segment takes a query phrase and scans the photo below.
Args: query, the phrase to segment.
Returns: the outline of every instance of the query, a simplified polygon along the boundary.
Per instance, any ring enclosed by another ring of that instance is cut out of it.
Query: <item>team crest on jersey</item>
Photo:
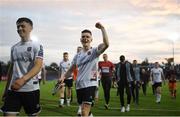
[[[29,53],[32,49],[32,47],[28,47],[27,50]]]
[[[90,51],[86,54],[91,55],[91,51]]]
[[[40,45],[40,49],[38,53],[38,57],[39,56],[43,57],[43,47],[44,46]]]

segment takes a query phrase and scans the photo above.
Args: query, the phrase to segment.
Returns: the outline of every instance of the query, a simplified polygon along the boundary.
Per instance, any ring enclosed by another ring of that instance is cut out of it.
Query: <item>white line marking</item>
[[[138,109],[134,108],[130,110],[144,111],[167,111],[171,112],[175,111],[180,112],[180,110],[172,109],[168,110],[170,109],[156,109],[144,108],[140,108]],[[110,107],[109,111],[110,110],[120,110],[120,108],[114,107]],[[58,103],[57,105],[53,104],[42,104],[45,105],[51,106],[58,107]],[[72,105],[70,105],[70,107],[77,108],[78,108],[78,106]],[[96,107],[99,109],[106,109],[103,107]],[[65,105],[65,108],[68,108],[68,106]]]

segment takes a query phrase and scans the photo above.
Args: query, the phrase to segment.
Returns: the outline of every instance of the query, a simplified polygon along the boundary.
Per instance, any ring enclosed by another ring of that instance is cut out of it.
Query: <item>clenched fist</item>
[[[98,21],[95,25],[95,27],[99,29],[103,29],[105,27],[99,22]]]

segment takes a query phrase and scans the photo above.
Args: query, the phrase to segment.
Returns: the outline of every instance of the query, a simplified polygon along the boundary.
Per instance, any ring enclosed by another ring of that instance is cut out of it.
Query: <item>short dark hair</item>
[[[32,20],[26,17],[23,17],[19,18],[16,22],[16,24],[23,22],[27,22],[28,23],[33,27],[33,23]]]
[[[76,47],[79,48],[83,48],[80,46]]]
[[[137,60],[133,60],[134,63],[136,61],[137,63]]]
[[[123,55],[121,55],[120,58],[124,58],[125,60],[125,56]]]
[[[125,61],[125,56],[123,55],[120,56],[120,60],[121,62]]]
[[[67,55],[68,53],[69,52],[64,52],[63,55]]]
[[[83,33],[90,33],[90,35],[92,35],[91,31],[87,29],[84,30],[80,32]]]

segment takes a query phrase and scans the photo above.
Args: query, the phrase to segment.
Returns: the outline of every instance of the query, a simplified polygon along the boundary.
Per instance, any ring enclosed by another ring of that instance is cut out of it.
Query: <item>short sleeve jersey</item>
[[[11,86],[12,84],[15,80],[20,78],[29,72],[34,66],[35,59],[38,58],[43,59],[43,46],[38,43],[31,40],[30,40],[26,42],[24,42],[20,41],[20,42],[14,45],[11,49],[11,61],[13,64],[13,68],[12,79],[10,83],[9,90],[11,90]],[[36,75],[23,85],[18,91],[19,92],[28,92],[36,90],[40,89],[39,88],[38,78],[37,75]]]
[[[93,86],[98,86],[98,80],[97,76],[98,72],[98,58],[100,54],[98,54],[97,49],[97,48],[92,48],[90,49],[86,52],[85,53],[82,49],[79,53],[78,52],[75,56],[72,63],[74,64],[72,65],[77,65],[78,67],[78,73],[76,83],[76,89],[80,89]]]
[[[152,67],[151,72],[153,78],[153,82],[156,83],[162,82],[162,76],[163,72],[162,68],[153,68]]]
[[[113,74],[112,73],[114,68],[114,64],[113,63],[109,61],[105,62],[106,61],[101,61],[101,63],[100,61],[98,65],[101,72],[102,78],[105,77],[112,77]]]
[[[61,74],[65,74],[70,67],[71,66],[71,62],[69,60],[67,61],[61,61],[59,65],[59,69],[61,72]],[[72,79],[72,77],[67,78],[70,79]]]

